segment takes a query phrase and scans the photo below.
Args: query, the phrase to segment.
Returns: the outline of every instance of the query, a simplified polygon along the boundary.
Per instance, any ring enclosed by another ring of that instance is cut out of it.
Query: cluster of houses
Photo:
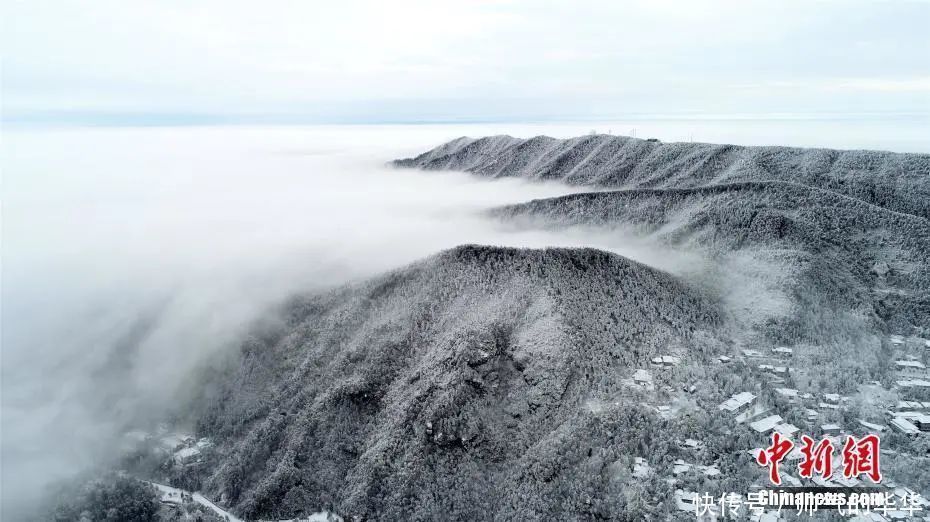
[[[213,445],[212,439],[206,438],[197,439],[191,435],[169,431],[165,426],[160,426],[154,435],[140,430],[135,430],[125,433],[123,437],[123,452],[137,450],[145,446],[152,447],[160,452],[167,453],[173,462],[183,465],[193,464],[201,461],[202,451]]]
[[[899,432],[910,435],[915,435],[921,432],[930,432],[930,402],[908,401],[900,401],[894,411],[889,411],[888,414],[891,419],[889,423],[893,429]]]
[[[756,401],[757,397],[749,392],[739,392],[718,405],[719,410],[733,415],[735,423],[744,424],[761,436],[777,431],[788,438],[797,433],[799,429]],[[784,459],[788,466],[782,469],[781,478],[787,486],[853,487],[859,485],[875,486],[867,479],[847,478],[837,474],[827,479],[817,476],[809,480],[794,476],[784,471],[791,469],[790,464],[803,460],[803,453],[800,446],[795,446]],[[914,491],[886,480],[881,485],[890,490],[896,498],[896,506],[902,506],[916,502],[924,514],[930,515],[930,502]],[[895,412],[889,412],[892,416],[892,429],[896,419],[914,419],[929,420],[926,412],[930,411],[930,403],[913,401],[903,401],[898,404]],[[919,519],[911,511],[902,509],[890,509],[881,513],[874,512],[856,520],[882,522]],[[827,423],[819,426],[825,438],[830,439],[835,447],[843,447],[845,431],[839,424]],[[819,406],[835,409],[843,409],[848,398],[838,394],[826,393]],[[814,397],[809,394],[801,394],[792,389],[780,388],[774,391],[794,404],[801,399],[810,400]],[[749,519],[759,521],[779,521],[784,519],[776,510],[751,513]],[[693,493],[681,491],[676,493],[676,505],[682,510],[690,506],[694,512]],[[864,431],[878,433],[888,430],[886,426],[859,419],[859,424]],[[833,469],[842,469],[842,456],[838,453],[834,456]],[[807,409],[807,420],[815,422],[819,415],[816,410]],[[748,451],[755,457],[762,448],[756,448]],[[757,484],[751,487],[757,489],[763,487]],[[690,495],[692,500],[685,499]],[[708,520],[717,519],[711,516]]]
[[[650,390],[654,390],[654,383],[652,373],[646,369],[637,369],[634,373],[632,379],[634,385]],[[666,368],[676,367],[681,361],[680,357],[672,355],[662,355],[651,358],[651,365],[653,369],[660,370]]]
[[[771,353],[767,354],[757,350],[751,349],[746,349],[742,350],[743,357],[747,360],[757,361],[756,368],[769,376],[769,381],[775,383],[783,383],[787,375],[792,372],[792,368],[785,362],[794,355],[794,349],[787,347],[776,347],[771,349]]]
[[[900,388],[930,388],[930,371],[921,360],[921,356],[925,351],[930,350],[930,340],[915,338],[909,340],[900,335],[891,335],[890,342],[898,351],[899,359],[895,361],[895,365],[898,379],[895,384]]]
[[[909,340],[899,335],[891,335],[890,342],[897,350],[898,358],[895,362],[895,368],[898,379],[895,383],[899,389],[905,390],[912,389],[930,388],[930,372],[925,364],[920,360],[922,350],[930,350],[930,340],[914,338]],[[889,421],[891,428],[898,432],[910,435],[916,435],[922,432],[930,432],[930,402],[924,402],[913,400],[906,400],[898,403],[894,411],[888,411]]]
[[[802,428],[811,436],[818,435],[830,439],[835,447],[842,447],[848,433],[882,433],[890,430],[915,436],[930,431],[930,401],[902,400],[888,412],[885,421],[858,419],[855,426],[844,427],[836,422],[837,415],[828,412],[848,411],[851,398],[837,393],[812,394],[786,387],[776,387],[773,394],[776,401],[760,401],[756,395],[748,391],[738,392],[718,405],[718,410],[730,416],[734,422],[756,432],[767,443],[769,434],[776,432],[788,438],[795,438],[803,430],[778,414],[778,408],[788,404],[803,408],[805,424]],[[735,360],[743,361],[763,374],[768,382],[783,386],[787,376],[793,372],[789,361],[795,356],[791,347],[775,347],[769,352],[745,348],[737,357],[722,355],[717,358],[719,363],[728,364]],[[915,338],[906,339],[901,336],[891,336],[890,343],[899,348],[895,362],[897,389],[930,388],[930,372],[920,355],[902,351],[906,347],[914,348]],[[866,479],[849,479],[836,474],[828,479],[817,477],[803,480],[783,471],[781,475],[786,484],[795,486],[848,487],[859,485],[875,485]],[[930,521],[930,502],[915,492],[886,479],[880,484],[893,492],[901,506],[906,498],[916,498]],[[672,471],[675,476],[697,471],[711,478],[720,472],[716,467],[692,464],[680,459],[675,461]],[[874,513],[853,520],[883,522],[908,519],[914,514],[905,511],[887,510],[884,514]],[[675,501],[679,510],[694,512],[694,492],[676,490]],[[652,371],[679,365],[680,359],[675,356],[660,356],[652,359]],[[651,370],[641,369],[636,371],[633,380],[637,385],[653,389]],[[767,511],[751,515],[749,520],[774,521],[782,519],[780,514]],[[803,454],[799,444],[785,457],[788,463],[802,460]],[[648,473],[650,469],[644,459],[637,459],[633,476]],[[683,449],[697,449],[703,446],[703,442],[689,439],[680,443]],[[921,349],[930,350],[930,340],[918,339]],[[721,515],[712,511],[707,514],[709,519],[715,519]],[[842,470],[842,462],[835,462],[833,468]],[[749,450],[754,455],[762,448]],[[667,413],[659,407],[659,415]],[[838,452],[833,459],[842,459]],[[873,385],[880,386],[880,382],[872,381]]]
[[[895,363],[898,380],[896,382],[897,386],[901,388],[930,388],[930,373],[925,365],[913,355],[907,355],[900,359],[896,360]]]

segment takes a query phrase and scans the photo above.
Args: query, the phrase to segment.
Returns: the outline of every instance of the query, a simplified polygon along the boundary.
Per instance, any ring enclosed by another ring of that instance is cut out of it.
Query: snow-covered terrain
[[[116,468],[188,491],[194,503],[220,516],[224,510],[244,520],[306,518],[324,510],[349,519],[663,519],[675,516],[684,492],[744,491],[765,479],[752,457],[771,431],[837,435],[884,427],[888,486],[928,493],[923,454],[930,330],[930,182],[927,155],[655,142],[600,134],[568,139],[497,137],[455,140],[388,169],[339,151],[289,149],[239,155],[217,164],[194,155],[150,169],[167,176],[143,188],[104,168],[121,197],[137,197],[127,218],[93,194],[102,216],[84,224],[107,231],[70,244],[88,266],[71,266],[81,285],[55,278],[57,304],[40,299],[14,310],[26,319],[12,338],[22,348],[11,361],[24,369],[36,355],[67,355],[81,371],[33,363],[43,377],[3,402],[33,413],[22,426],[13,464],[41,454],[35,469],[80,469],[87,465],[68,453],[47,451],[64,433],[102,468]],[[52,212],[58,203],[42,194],[43,219],[24,203],[37,194],[25,189],[12,208],[47,226],[35,229],[65,252],[72,211]],[[15,289],[56,272],[55,263],[40,264],[42,240],[13,258]],[[190,161],[215,175],[185,186]],[[89,302],[108,312],[74,330]],[[100,299],[86,292],[111,277],[120,283]],[[218,238],[210,231],[229,219],[237,234]],[[26,230],[14,230],[13,245],[29,246]],[[212,154],[242,151],[223,141]],[[752,397],[728,409],[720,407],[733,397]],[[319,179],[290,169],[296,166],[321,174]],[[120,376],[111,382],[86,376]],[[157,271],[144,260],[160,259]]]

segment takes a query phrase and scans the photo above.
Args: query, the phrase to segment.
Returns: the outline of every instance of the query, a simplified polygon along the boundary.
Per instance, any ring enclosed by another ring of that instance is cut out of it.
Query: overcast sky
[[[877,112],[930,113],[930,2],[880,1],[651,1],[647,2],[439,1],[181,1],[66,0],[44,1],[3,1],[3,104],[7,120],[105,119],[126,116],[164,121],[252,119],[353,122],[585,119],[634,115],[824,113],[845,115]]]

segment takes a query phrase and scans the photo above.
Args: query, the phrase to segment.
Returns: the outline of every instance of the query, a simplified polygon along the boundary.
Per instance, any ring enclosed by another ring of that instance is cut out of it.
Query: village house
[[[652,386],[652,376],[647,370],[639,369],[634,372],[633,379],[635,383],[641,386],[648,387]]]
[[[688,438],[680,442],[680,446],[684,449],[696,450],[704,447],[704,442],[694,439]]]
[[[695,502],[698,498],[698,494],[694,492],[679,489],[675,491],[675,499],[676,507],[681,511],[690,512],[696,515],[697,514]]]
[[[750,428],[759,433],[767,433],[775,428],[778,424],[782,423],[783,419],[780,415],[773,415],[748,424]]]
[[[922,379],[905,379],[896,381],[897,386],[904,388],[930,388],[930,380]]]
[[[636,457],[634,461],[634,466],[632,474],[634,478],[638,478],[642,479],[647,478],[652,473],[652,469],[644,458],[640,457]]]
[[[758,418],[770,411],[768,408],[761,404],[756,404],[734,417],[734,421],[739,424]]]
[[[894,417],[890,422],[891,428],[898,432],[910,435],[918,434],[920,431],[917,427],[906,419],[899,417]]]
[[[670,367],[678,365],[680,361],[679,357],[668,355],[660,356],[652,358],[652,364],[663,367]]]
[[[913,425],[920,431],[930,431],[930,414],[922,412],[909,411],[903,412],[892,412],[893,417],[906,420]]]
[[[781,423],[776,425],[773,429],[780,434],[785,437],[789,438],[799,431],[799,428],[789,423]]]
[[[861,425],[872,433],[880,433],[885,431],[886,426],[878,424],[868,422],[864,420],[860,419],[859,421],[860,425]]]
[[[902,377],[915,378],[921,378],[928,377],[928,373],[925,365],[919,361],[915,360],[904,359],[895,361],[895,363],[898,375]]]
[[[685,462],[681,459],[675,460],[672,472],[673,472],[673,475],[678,475],[690,472],[693,466],[690,464]]]
[[[735,412],[747,405],[751,403],[756,399],[755,395],[749,392],[741,392],[734,395],[719,405],[717,409],[725,411]]]
[[[660,355],[662,356],[652,358],[652,364],[668,367],[672,366],[676,366],[681,360],[680,358],[673,355]]]

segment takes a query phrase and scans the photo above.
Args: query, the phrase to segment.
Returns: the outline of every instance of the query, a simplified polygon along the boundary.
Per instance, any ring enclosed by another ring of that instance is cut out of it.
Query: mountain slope
[[[583,193],[514,205],[494,210],[495,216],[531,227],[556,227],[577,226],[634,228],[638,234],[659,236],[662,241],[676,246],[706,249],[718,255],[743,249],[786,250],[803,254],[797,264],[805,270],[799,284],[807,289],[814,288],[835,305],[876,314],[894,327],[903,328],[913,324],[930,329],[930,220],[888,210],[828,191],[791,183],[763,182],[759,183],[739,183],[687,189],[652,189]]]
[[[512,227],[571,229],[662,245],[662,253],[697,265],[672,275],[614,254],[588,248],[531,250],[482,246],[460,246],[364,283],[292,300],[280,312],[280,322],[258,328],[233,357],[208,371],[180,421],[216,443],[194,467],[170,463],[173,484],[204,491],[245,519],[291,518],[326,509],[349,518],[393,520],[673,519],[674,491],[741,491],[764,474],[746,450],[764,444],[763,437],[719,413],[719,404],[737,392],[751,392],[790,423],[812,433],[820,426],[776,390],[809,391],[808,406],[822,393],[856,394],[866,382],[894,390],[896,352],[887,333],[922,334],[930,330],[930,184],[926,172],[929,156],[874,152],[655,143],[605,135],[564,140],[499,137],[456,140],[396,166],[466,170],[481,175],[555,179],[600,190],[512,205],[489,212]],[[819,419],[853,425],[860,416],[882,417],[870,396],[849,409],[819,413]],[[895,472],[913,481],[912,466],[902,458]],[[658,355],[677,355],[680,365],[651,362]],[[633,373],[647,368],[653,375],[637,384]],[[775,346],[791,346],[790,357],[771,351]]]
[[[781,181],[798,183],[832,191],[893,210],[930,219],[930,154],[907,154],[876,151],[845,151],[825,149],[779,147],[757,147],[695,143],[662,143],[620,136],[591,135],[561,140],[543,136],[526,139],[496,136],[475,139],[460,138],[413,158],[393,161],[393,165],[434,170],[445,169],[460,170],[491,177],[513,176],[611,188],[686,188],[736,182]]]
[[[307,508],[329,507],[341,514],[388,520],[428,518],[479,519],[528,519],[564,517],[624,516],[623,494],[612,496],[602,489],[635,483],[620,472],[615,480],[601,480],[612,461],[648,450],[658,419],[639,404],[638,391],[625,382],[655,354],[679,353],[697,367],[714,345],[708,332],[720,323],[715,305],[671,276],[620,257],[593,250],[529,250],[468,246],[451,250],[358,287],[294,302],[278,333],[246,343],[240,358],[203,387],[198,432],[215,438],[224,451],[215,471],[203,484],[245,518],[298,516]],[[615,404],[608,411],[590,404]]]

